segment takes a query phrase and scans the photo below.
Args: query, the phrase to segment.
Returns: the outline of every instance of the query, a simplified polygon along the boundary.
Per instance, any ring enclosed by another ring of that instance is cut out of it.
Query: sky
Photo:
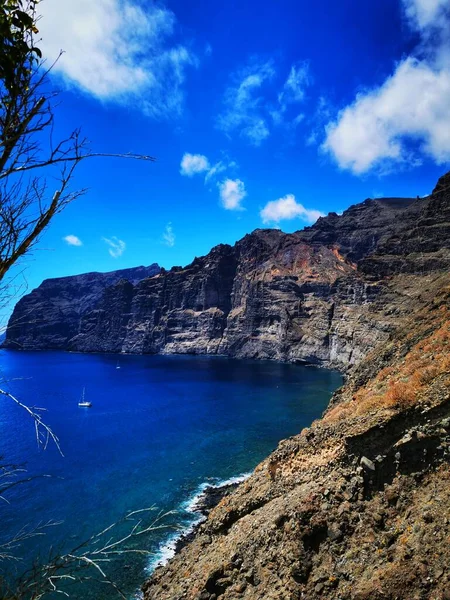
[[[55,136],[63,137],[80,126],[93,153],[135,153],[155,156],[156,162],[114,158],[93,158],[79,165],[72,188],[88,190],[54,219],[34,250],[15,270],[19,292],[36,287],[45,279],[91,271],[108,271],[156,262],[165,267],[187,264],[219,243],[233,243],[258,227],[278,227],[288,232],[300,229],[331,211],[339,212],[369,197],[422,196],[431,192],[437,178],[450,168],[450,12],[448,0],[227,0],[169,0],[158,2],[147,0],[43,0],[40,6],[39,45],[49,62],[65,51],[50,73],[50,85],[60,93],[55,111]]]

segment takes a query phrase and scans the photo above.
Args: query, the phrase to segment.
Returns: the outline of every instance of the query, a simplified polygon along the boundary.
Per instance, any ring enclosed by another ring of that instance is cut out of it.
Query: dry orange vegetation
[[[352,398],[339,404],[328,412],[326,420],[338,420],[366,414],[371,411],[387,409],[397,410],[404,409],[419,403],[427,403],[427,389],[437,380],[450,389],[450,317],[448,308],[443,305],[435,315],[436,329],[412,346],[405,356],[394,364],[379,371],[378,375],[357,391]],[[408,340],[410,336],[406,335],[402,341]]]

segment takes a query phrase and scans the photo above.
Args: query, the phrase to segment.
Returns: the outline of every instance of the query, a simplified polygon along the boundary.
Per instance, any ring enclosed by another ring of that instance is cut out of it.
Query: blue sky
[[[290,232],[312,223],[320,214],[341,210],[370,196],[426,195],[450,163],[450,56],[448,0],[307,0],[170,1],[154,3],[147,0],[44,0],[41,5],[41,48],[51,61],[62,48],[65,53],[52,72],[51,84],[62,91],[56,113],[56,134],[62,135],[81,125],[95,152],[141,153],[156,156],[155,163],[97,157],[80,165],[73,186],[89,190],[53,221],[33,253],[22,262],[29,288],[37,287],[43,279],[95,270],[104,271],[157,262],[165,267],[186,264],[218,243],[233,243],[257,227],[277,227]]]

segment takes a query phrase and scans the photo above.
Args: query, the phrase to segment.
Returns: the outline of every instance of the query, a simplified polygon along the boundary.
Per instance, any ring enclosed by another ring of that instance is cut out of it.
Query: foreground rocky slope
[[[222,244],[184,268],[177,267],[137,282],[123,279],[112,282],[87,302],[80,292],[57,285],[59,280],[49,280],[18,303],[8,327],[6,347],[30,349],[58,348],[82,351],[153,353],[220,353],[238,357],[267,358],[327,365],[343,369],[358,362],[397,327],[399,320],[421,301],[418,289],[428,285],[429,278],[450,267],[450,211],[448,199],[438,188],[449,184],[447,176],[441,179],[434,193],[426,199],[395,199],[369,200],[351,207],[340,216],[334,213],[320,219],[314,226],[292,234],[285,234],[277,230],[256,230],[232,247]],[[78,298],[76,308],[71,307],[71,294]],[[50,304],[44,297],[50,287],[52,296]]]
[[[359,322],[366,335],[384,330],[385,340],[376,333],[369,337],[365,356],[348,371],[346,384],[335,394],[324,417],[298,435],[284,441],[235,492],[221,500],[198,531],[195,539],[164,567],[159,567],[144,587],[145,600],[408,600],[450,600],[450,273],[448,267],[450,232],[450,175],[440,179],[433,194],[425,203],[409,205],[417,213],[414,220],[392,225],[388,234],[382,226],[367,250],[367,235],[348,227],[341,229],[339,252],[356,261],[357,271],[335,282],[335,289],[347,285],[366,289],[365,301],[346,305],[334,300],[342,322],[333,324],[333,335],[346,330],[348,322]],[[311,242],[329,243],[335,233],[324,220],[304,233]]]
[[[281,442],[277,450],[259,465],[252,476],[213,510],[193,541],[165,567],[159,567],[144,587],[145,600],[294,600],[301,598],[339,600],[449,600],[450,593],[450,275],[439,274],[421,290],[422,297],[412,314],[405,318],[388,341],[381,344],[350,372],[347,383],[335,395],[324,417],[297,436]]]

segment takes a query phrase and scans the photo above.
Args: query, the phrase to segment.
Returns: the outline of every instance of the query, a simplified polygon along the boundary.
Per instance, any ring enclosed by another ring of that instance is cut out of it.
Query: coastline
[[[123,356],[128,357],[143,356],[184,357],[202,357],[246,361],[268,362],[324,370],[334,371],[342,375],[344,382],[351,365],[324,361],[308,361],[303,359],[293,358],[294,359],[251,356],[239,356],[224,353],[192,352],[139,352],[139,353],[120,351],[116,352],[110,350],[106,351],[97,350],[93,351],[71,350],[66,348],[22,348],[7,346],[4,341],[0,343],[0,350],[4,350],[21,353],[34,352],[42,353],[61,352],[77,355],[93,355],[118,357]]]
[[[217,483],[206,482],[202,483],[197,489],[192,496],[181,505],[180,510],[191,516],[192,521],[160,544],[157,554],[150,562],[146,570],[150,577],[157,569],[166,565],[168,561],[181,552],[183,548],[189,544],[196,536],[200,527],[206,520],[209,514],[219,503],[223,498],[231,494],[238,486],[252,475],[252,472],[247,472],[222,481],[217,478]]]

